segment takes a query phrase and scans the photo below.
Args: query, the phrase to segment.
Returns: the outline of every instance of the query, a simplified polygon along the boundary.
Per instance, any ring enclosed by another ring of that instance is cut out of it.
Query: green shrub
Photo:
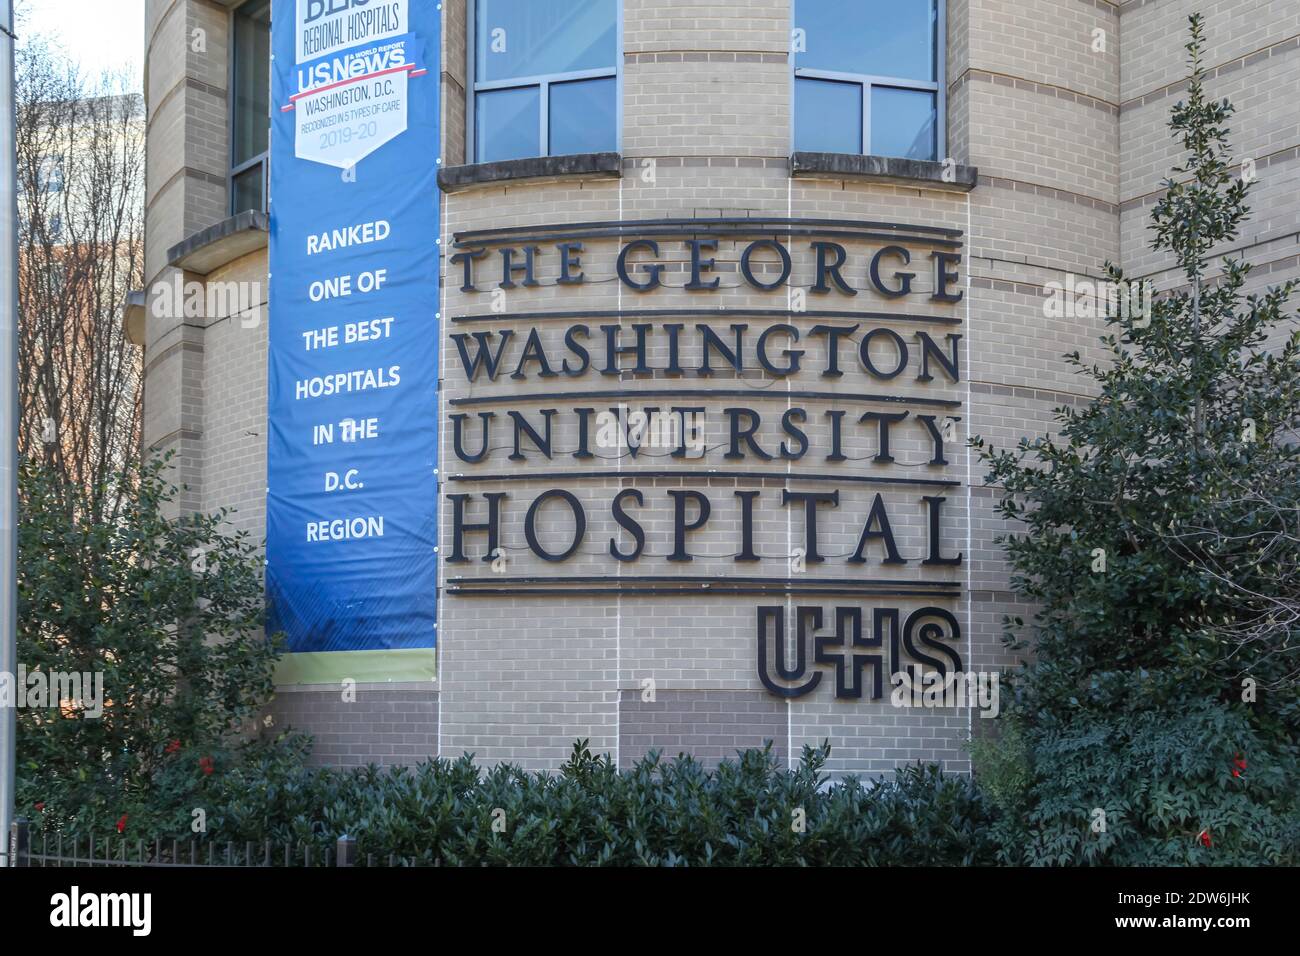
[[[178,490],[163,478],[164,459],[113,477],[123,503],[118,519],[100,522],[85,501],[70,500],[66,484],[38,463],[26,462],[19,473],[18,658],[28,671],[102,674],[104,704],[102,718],[58,706],[18,709],[18,813],[55,827],[105,830],[121,822],[128,833],[188,828],[193,808],[205,805],[217,774],[242,760],[253,720],[271,695],[276,649],[264,636],[260,552],[245,535],[228,533],[227,513],[169,518]]]
[[[306,742],[298,739],[254,755],[216,777],[207,814],[208,842],[307,847],[319,861],[343,834],[356,838],[363,864],[368,853],[384,863],[390,854],[414,865],[980,865],[994,862],[990,811],[967,777],[944,776],[936,766],[902,768],[893,779],[864,784],[853,778],[831,783],[821,771],[830,747],[806,748],[796,770],[779,766],[769,749],[746,751],[710,771],[686,755],[666,762],[654,754],[619,772],[608,756],[593,756],[582,741],[560,773],[529,773],[507,764],[481,770],[469,754],[455,760],[437,759],[409,768],[308,769],[303,762]],[[176,835],[189,842],[188,827]]]
[[[1023,806],[1033,779],[1030,761],[1030,749],[1020,722],[1013,719],[1001,721],[1000,735],[975,738],[968,745],[977,784],[994,806],[1004,813],[1015,813]]]
[[[1034,729],[1031,734],[1034,774],[1023,816],[1007,812],[996,825],[1000,862],[1015,864],[1153,866],[1190,865],[1300,865],[1300,805],[1294,788],[1300,773],[1296,747],[1261,734],[1238,707],[1190,696],[1177,708],[1164,706],[1103,716],[1092,713]],[[1139,676],[1129,689],[1134,696],[1142,693]]]
[[[1151,246],[1178,266],[1180,286],[1161,293],[1146,310],[1111,309],[1098,360],[1066,355],[1096,397],[1084,406],[1056,408],[1049,433],[1001,451],[974,439],[989,485],[999,487],[998,513],[1014,530],[1003,539],[1016,592],[1037,609],[1030,629],[1013,617],[1006,635],[1015,650],[1031,642],[1033,659],[1006,684],[1014,699],[1002,709],[1022,730],[1030,782],[1018,801],[1016,760],[1010,756],[984,779],[1005,811],[998,826],[1002,860],[1040,864],[1110,864],[1297,863],[1296,741],[1300,736],[1300,542],[1294,531],[1300,499],[1300,333],[1296,329],[1296,280],[1250,295],[1251,267],[1238,257],[1214,262],[1211,251],[1233,245],[1249,215],[1250,180],[1235,173],[1227,131],[1233,105],[1207,95],[1203,18],[1190,17],[1188,88],[1168,124],[1183,156],[1151,210]],[[1126,282],[1123,272],[1110,268],[1108,281]],[[1106,829],[1093,830],[1097,812],[1105,814]]]

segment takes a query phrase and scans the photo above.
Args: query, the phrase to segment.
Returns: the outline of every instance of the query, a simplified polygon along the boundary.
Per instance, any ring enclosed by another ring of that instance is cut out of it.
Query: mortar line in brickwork
[[[733,309],[661,309],[528,312],[454,316],[449,320],[453,323],[493,323],[558,319],[573,320],[607,318],[742,318],[859,319],[961,325],[963,320],[954,317],[911,313],[879,312],[863,312],[848,310],[786,310],[737,308]],[[619,285],[619,301],[623,295]]]
[[[936,590],[945,593],[959,593],[962,586],[960,582],[854,577],[852,579],[836,578],[807,578],[799,586],[821,587],[826,586],[840,587],[849,585],[875,588]],[[502,576],[494,573],[491,577],[456,576],[448,579],[449,586],[474,585],[487,582],[510,585],[577,584],[612,583],[622,580],[622,575],[552,576]],[[727,576],[720,579],[714,575],[695,576],[689,575],[638,575],[632,585],[647,582],[653,584],[687,584],[710,585],[717,581],[734,586],[749,585],[791,585],[790,577]]]
[[[714,227],[709,224],[681,228],[645,227],[638,229],[636,235],[638,239],[694,238],[702,235],[726,241],[757,237],[761,239],[800,238],[830,238],[868,242],[904,243],[921,246],[938,246],[959,250],[963,244],[962,239],[897,232],[878,232],[847,228],[843,229],[788,226],[757,228]],[[486,247],[515,242],[520,247],[536,243],[552,243],[577,240],[606,240],[626,238],[625,229],[611,229],[598,232],[576,231],[500,237],[479,242],[462,242],[456,246],[468,253],[486,251]],[[705,224],[713,221],[701,220]]]
[[[626,389],[567,392],[515,393],[450,399],[449,404],[455,406],[498,404],[513,402],[586,400],[635,397],[640,398],[756,398],[770,397],[761,388],[748,389]],[[789,393],[794,397],[812,401],[853,402],[870,402],[948,408],[961,407],[961,400],[936,399],[908,396],[800,391]]]
[[[1020,279],[1008,279],[994,276],[972,275],[968,277],[975,288],[986,288],[1032,295],[1036,297],[1043,295],[1047,285]],[[1054,267],[1041,263],[1029,261],[1023,262],[984,256],[979,257],[990,262],[996,262],[1017,267],[1026,267],[1068,275],[1073,275],[1077,280],[1084,279],[1096,282],[1107,281],[1105,277],[1097,274],[1061,267]],[[1023,293],[1019,287],[1024,287],[1032,291]]]
[[[738,587],[719,585],[706,588],[674,588],[656,587],[648,588],[626,585],[618,588],[612,587],[595,589],[589,588],[462,588],[453,585],[450,590],[459,597],[483,596],[488,597],[579,597],[586,598],[601,594],[628,595],[643,597],[697,597],[701,595],[754,596],[782,594],[787,596],[787,605],[791,595],[914,598],[922,597],[934,600],[960,600],[962,592],[934,591],[894,591],[847,586],[839,587]]]
[[[980,185],[991,188],[1028,193],[1099,210],[1109,215],[1113,215],[1120,210],[1118,199],[1114,202],[1060,187],[1004,176],[990,175],[980,175]]]
[[[1120,105],[1097,96],[1073,89],[1020,76],[979,68],[967,68],[962,74],[955,78],[949,86],[949,91],[954,92],[967,82],[975,80],[1000,86],[1026,90],[1041,95],[1070,100],[1113,115],[1119,111]]]
[[[829,238],[870,242],[884,242],[961,249],[963,244],[961,239],[897,231],[866,231],[861,229],[782,225],[739,228],[727,226],[716,227],[710,219],[682,227],[642,226],[637,229],[637,239],[693,238],[703,235],[725,240],[741,237]],[[505,236],[472,241],[464,240],[456,242],[456,248],[470,252],[494,245],[513,243],[523,246],[534,244],[623,238],[627,233],[621,225],[596,231],[574,230]],[[919,230],[924,227],[908,226],[912,230]]]
[[[623,472],[621,468],[613,474],[604,471],[500,473],[479,475],[453,474],[447,480],[458,482],[551,481],[570,479],[575,480],[673,480],[703,481],[714,480],[749,480],[774,481],[783,485],[791,481],[826,482],[847,482],[867,484],[949,488],[960,487],[962,483],[959,479],[942,479],[902,478],[848,474],[801,474],[742,471],[652,470]],[[616,460],[621,464],[622,457]]]
[[[966,448],[966,545],[965,580],[966,623],[968,662],[974,657],[973,602],[970,597],[974,561],[973,542],[973,467],[971,450],[968,444]],[[971,359],[970,355],[971,347],[969,331],[963,338],[964,366],[968,371],[966,378],[965,399],[967,439],[970,439],[970,422],[973,416],[972,407]],[[968,264],[966,271],[966,292],[964,296],[966,312],[966,328],[970,328],[971,292],[972,275]],[[967,228],[968,235],[972,222],[972,211],[970,197],[967,193],[966,200]],[[973,738],[973,710],[968,716],[968,739]]]
[[[621,586],[615,600],[616,673],[615,688],[615,768],[621,767],[621,681],[622,675],[621,654],[622,589]],[[624,199],[625,178],[620,176],[618,183],[619,222],[625,220]],[[622,325],[623,287],[619,282],[616,294],[616,307],[619,312],[620,338]],[[623,462],[621,455],[615,462],[615,474],[621,474]],[[616,576],[622,578],[623,563],[617,561]]]
[[[1237,249],[1228,250],[1221,254],[1215,254],[1214,259],[1221,259],[1236,256],[1243,256],[1258,247],[1289,239],[1300,241],[1300,233],[1288,233],[1277,236]],[[1281,268],[1291,268],[1298,257],[1294,254],[1259,263],[1251,263],[1252,273],[1256,275],[1262,274],[1281,264]],[[1154,272],[1135,277],[1139,279],[1149,279],[1153,277],[1178,272],[1178,266],[1174,265]],[[1204,284],[1212,287],[1226,275],[1222,271],[1205,277]],[[1186,283],[1160,291],[1167,293],[1176,292],[1190,288]]]
[[[440,527],[439,517],[442,506],[442,479],[440,463],[446,460],[447,430],[441,427],[444,397],[443,383],[445,379],[447,330],[447,322],[439,321],[437,412],[439,449],[434,477],[436,501],[435,512],[435,526]],[[443,736],[444,728],[443,711],[444,695],[442,691],[446,649],[445,632],[435,632],[435,665],[437,693],[437,724],[436,757],[443,757]],[[435,625],[443,620],[443,601],[446,578],[446,567],[439,554],[437,569],[438,588],[435,598]],[[444,193],[438,197],[442,239],[447,240],[451,234],[451,216],[452,204],[449,196]],[[447,316],[448,285],[444,280],[440,290],[440,317]],[[447,243],[442,241],[439,256],[445,258]],[[444,263],[439,261],[440,275]],[[439,549],[435,543],[435,555]]]
[[[796,219],[791,216],[784,219],[760,217],[747,218],[725,217],[706,219],[672,218],[567,223],[560,227],[528,225],[469,231],[451,235],[457,248],[500,242],[518,242],[551,235],[546,230],[578,231],[576,238],[586,238],[597,232],[607,232],[606,238],[620,238],[631,227],[639,238],[651,229],[676,229],[681,235],[693,235],[699,232],[717,232],[725,228],[743,235],[771,232],[773,228],[808,230],[881,230],[893,241],[906,232],[929,234],[922,241],[931,241],[935,236],[957,241],[963,234],[962,230],[919,224],[862,220],[820,219]]]
[[[1167,190],[1162,188],[1119,200],[1120,212],[1127,212],[1137,208],[1144,208],[1157,202],[1167,194]],[[1276,162],[1284,162],[1300,156],[1300,145],[1291,145],[1260,156],[1251,157],[1255,162],[1257,169],[1267,168]],[[1241,164],[1237,163],[1224,168],[1229,173],[1241,171]],[[1191,180],[1179,180],[1180,183],[1187,183]]]
[[[1259,48],[1233,57],[1217,65],[1205,68],[1207,80],[1215,80],[1245,68],[1247,60],[1265,54],[1267,59],[1275,55],[1300,49],[1300,35],[1294,35]],[[1119,107],[1122,112],[1183,92],[1187,88],[1188,80],[1184,77],[1121,102]]]
[[[787,730],[787,767],[793,769],[793,714],[794,698],[787,698],[785,702]],[[793,542],[793,516],[787,511],[786,518],[786,554],[790,555]],[[793,178],[787,180],[787,218],[793,221]],[[784,616],[789,619],[792,613],[794,593],[786,593]],[[788,310],[793,306],[793,289],[788,283],[786,289]],[[787,392],[787,408],[791,400],[789,386]],[[788,653],[789,647],[782,648],[782,654]],[[793,463],[787,461],[787,472]]]

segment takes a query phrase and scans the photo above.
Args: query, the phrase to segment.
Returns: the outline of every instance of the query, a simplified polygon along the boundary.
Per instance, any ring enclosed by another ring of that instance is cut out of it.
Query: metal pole
[[[17,525],[17,360],[18,344],[17,229],[14,25],[13,0],[0,0],[0,97],[0,673],[16,682],[17,662],[16,629]],[[15,865],[10,858],[10,830],[14,818],[16,758],[16,699],[0,709],[0,867]]]

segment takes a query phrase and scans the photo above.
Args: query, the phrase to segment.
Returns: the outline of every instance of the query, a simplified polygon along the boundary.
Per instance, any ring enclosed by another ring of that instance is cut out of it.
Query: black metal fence
[[[12,865],[22,867],[290,867],[414,866],[416,862],[390,854],[359,853],[356,839],[345,836],[323,849],[304,843],[238,843],[201,838],[185,840],[175,838],[147,840],[108,835],[61,833],[32,833],[26,821],[18,820],[12,826],[10,841]]]

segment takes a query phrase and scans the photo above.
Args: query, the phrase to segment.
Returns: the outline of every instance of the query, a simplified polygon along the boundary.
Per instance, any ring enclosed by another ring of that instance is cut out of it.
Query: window
[[[468,141],[472,146],[474,163],[525,158],[618,150],[620,121],[621,0],[475,0],[470,33],[470,61],[474,79],[468,116]]]
[[[38,174],[40,190],[46,193],[61,193],[64,188],[64,162],[61,156],[45,157],[40,161]]]
[[[46,283],[46,295],[57,298],[63,296],[66,290],[67,276],[67,268],[65,262],[58,260],[54,260],[47,263],[44,268]]]
[[[924,160],[939,160],[945,151],[943,120],[945,113],[943,25],[944,0],[794,0],[794,146],[796,150],[863,154]]]
[[[270,0],[251,0],[235,10],[232,18],[231,109],[231,168],[229,189],[232,215],[247,210],[265,211],[270,119]]]

